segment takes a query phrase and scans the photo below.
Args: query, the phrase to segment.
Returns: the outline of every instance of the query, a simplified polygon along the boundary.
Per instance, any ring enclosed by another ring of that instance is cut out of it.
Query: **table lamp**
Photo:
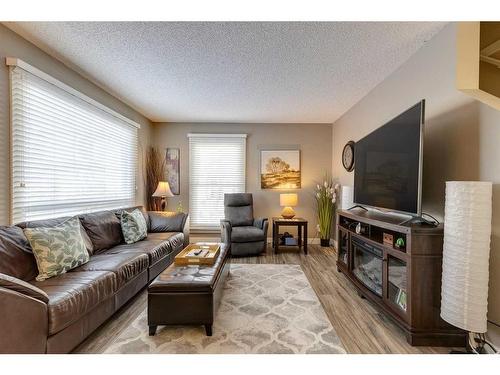
[[[155,191],[152,196],[155,197],[160,197],[161,199],[161,210],[164,211],[166,207],[166,198],[168,197],[172,197],[174,196],[171,190],[168,182],[164,181],[160,181]]]
[[[444,233],[441,302],[441,317],[447,322],[468,332],[468,340],[467,347],[469,352],[478,353],[484,352],[484,345],[487,344],[484,334],[487,329],[487,308],[490,246],[492,211],[492,183],[479,181],[446,181],[445,200]]]
[[[295,216],[295,212],[292,207],[296,206],[298,202],[298,197],[296,193],[286,193],[284,194],[280,194],[280,206],[284,207],[284,208],[281,213],[282,217],[286,219],[291,219]]]

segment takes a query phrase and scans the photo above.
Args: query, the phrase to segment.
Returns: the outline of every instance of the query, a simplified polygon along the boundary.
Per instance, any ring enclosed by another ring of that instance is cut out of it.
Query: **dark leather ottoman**
[[[177,266],[173,264],[160,273],[148,287],[148,324],[150,337],[155,334],[158,325],[181,325],[188,324],[205,326],[207,336],[211,336],[215,314],[221,299],[224,283],[230,269],[230,252],[227,245],[221,244],[220,254],[213,266],[192,265],[188,266]]]

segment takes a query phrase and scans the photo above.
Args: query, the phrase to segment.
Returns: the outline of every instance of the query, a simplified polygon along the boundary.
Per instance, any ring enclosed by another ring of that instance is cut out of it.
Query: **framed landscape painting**
[[[175,195],[180,195],[180,148],[167,148],[166,150],[165,169],[166,178],[170,186],[171,191]]]
[[[296,189],[301,187],[300,151],[301,150],[261,150],[261,189]]]

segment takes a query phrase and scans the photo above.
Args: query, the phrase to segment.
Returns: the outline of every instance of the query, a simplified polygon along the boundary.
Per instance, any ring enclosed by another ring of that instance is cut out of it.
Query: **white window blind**
[[[19,67],[11,67],[12,167],[12,201],[11,220],[15,223],[27,220],[35,220],[135,205],[137,150],[137,128],[61,88]]]
[[[224,218],[224,193],[232,193],[245,192],[246,134],[189,134],[190,194],[189,204],[190,210],[190,223],[193,229],[202,230],[213,230],[219,228],[220,220]]]

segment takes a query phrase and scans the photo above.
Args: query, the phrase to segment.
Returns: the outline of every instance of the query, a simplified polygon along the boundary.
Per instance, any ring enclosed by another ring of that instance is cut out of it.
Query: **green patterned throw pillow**
[[[89,255],[82,237],[80,223],[78,218],[74,217],[59,225],[54,227],[25,228],[24,233],[28,239],[32,248],[40,274],[36,277],[36,281],[42,281],[47,279],[64,273],[89,261]]]
[[[128,244],[131,244],[139,241],[147,237],[147,225],[145,219],[143,215],[139,209],[136,209],[131,212],[123,211],[121,215],[121,226],[125,242]]]

